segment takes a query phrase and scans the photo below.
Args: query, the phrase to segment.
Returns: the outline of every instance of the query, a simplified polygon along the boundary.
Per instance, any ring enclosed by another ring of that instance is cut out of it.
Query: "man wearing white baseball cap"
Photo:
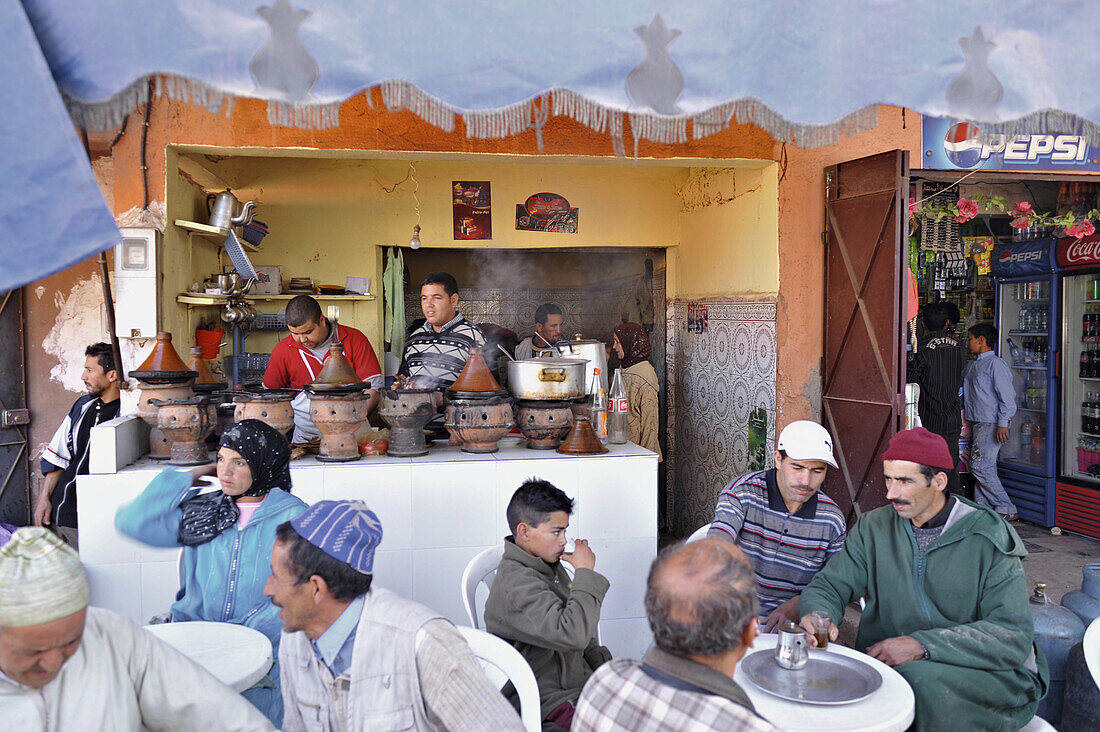
[[[758,585],[761,624],[765,633],[787,622],[799,622],[797,611],[800,592],[832,556],[842,549],[846,531],[843,512],[834,501],[820,491],[829,466],[837,467],[833,454],[833,441],[827,430],[815,421],[799,420],[789,424],[780,433],[774,454],[775,468],[748,473],[731,482],[720,493],[708,535],[736,543],[752,561]]]

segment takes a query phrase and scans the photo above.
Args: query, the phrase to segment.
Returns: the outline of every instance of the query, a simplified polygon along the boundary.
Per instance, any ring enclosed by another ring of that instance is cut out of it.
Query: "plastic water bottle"
[[[1019,439],[1020,448],[1018,455],[1022,460],[1027,460],[1029,457],[1032,433],[1031,421],[1030,417],[1025,417],[1021,425]]]
[[[608,433],[608,442],[612,444],[625,444],[628,440],[628,414],[629,407],[622,376],[622,368],[617,368],[614,375],[609,396]]]
[[[1007,338],[1007,342],[1012,360],[1014,366],[1020,365],[1023,361],[1023,356],[1020,349],[1011,338]]]

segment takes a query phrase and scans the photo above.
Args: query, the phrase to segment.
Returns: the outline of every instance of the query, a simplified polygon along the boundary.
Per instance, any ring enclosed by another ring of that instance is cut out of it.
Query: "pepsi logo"
[[[965,168],[973,167],[981,161],[983,145],[978,138],[979,130],[976,125],[966,122],[951,125],[944,139],[945,154],[954,165]]]
[[[1021,263],[1033,261],[1037,262],[1042,260],[1043,250],[1039,249],[1016,252],[1008,251],[1003,251],[999,258],[1000,264]]]

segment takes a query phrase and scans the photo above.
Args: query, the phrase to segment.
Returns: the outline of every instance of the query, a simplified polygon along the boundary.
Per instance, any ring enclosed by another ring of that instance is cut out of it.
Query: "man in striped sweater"
[[[404,352],[398,375],[402,380],[409,379],[419,388],[433,388],[437,390],[437,408],[443,407],[442,391],[455,382],[465,365],[472,347],[483,347],[486,339],[479,329],[458,311],[459,296],[457,282],[453,276],[445,272],[431,272],[424,278],[421,288],[421,305],[425,318],[424,324],[410,334],[406,341]],[[442,414],[438,414],[429,426],[442,427]]]
[[[753,562],[760,604],[760,620],[766,633],[787,622],[799,622],[798,602],[801,591],[833,555],[842,549],[846,531],[843,512],[833,500],[819,491],[824,482],[828,466],[836,467],[830,434],[820,425],[806,419],[789,424],[780,434],[774,455],[776,468],[746,474],[733,481],[720,493],[708,537],[717,537],[736,543]]]

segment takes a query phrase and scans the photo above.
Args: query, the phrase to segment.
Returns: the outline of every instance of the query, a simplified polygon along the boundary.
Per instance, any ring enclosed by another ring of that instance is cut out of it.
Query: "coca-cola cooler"
[[[994,246],[991,262],[996,291],[996,319],[999,337],[997,353],[1011,366],[1017,411],[1011,422],[1009,439],[999,453],[998,472],[1002,482],[1024,520],[1044,526],[1055,526],[1055,478],[1057,447],[1057,366],[1061,325],[1058,316],[1059,281],[1053,268],[1052,252],[1055,239],[1043,238],[1023,241],[1001,241]]]
[[[1061,429],[1055,498],[1055,521],[1060,528],[1100,539],[1100,234],[1082,239],[1070,238],[1057,240],[1055,260],[1061,292],[1062,333],[1061,404],[1059,419]]]

